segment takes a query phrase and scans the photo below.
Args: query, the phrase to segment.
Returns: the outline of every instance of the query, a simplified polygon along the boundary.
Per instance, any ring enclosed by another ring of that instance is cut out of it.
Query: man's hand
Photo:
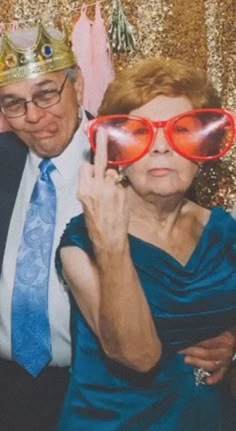
[[[183,350],[180,353],[185,355],[185,363],[195,367],[202,368],[206,371],[211,372],[211,376],[207,377],[206,382],[207,384],[211,385],[219,383],[224,377],[229,368],[232,361],[232,358],[236,350],[236,336],[235,329],[231,331],[227,331],[218,336],[204,341]]]

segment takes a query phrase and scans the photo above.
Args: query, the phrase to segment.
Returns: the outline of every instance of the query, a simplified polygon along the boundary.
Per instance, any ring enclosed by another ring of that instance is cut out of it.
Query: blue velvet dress
[[[197,384],[196,369],[184,363],[183,357],[178,351],[199,341],[215,336],[236,324],[236,222],[222,208],[215,208],[194,252],[186,265],[182,265],[167,253],[160,249],[133,236],[129,236],[132,258],[150,306],[155,323],[164,348],[163,356],[158,366],[149,373],[138,373],[111,360],[104,354],[98,340],[89,327],[72,298],[72,327],[74,352],[70,384],[59,425],[59,431],[236,431],[236,404],[225,385],[209,386],[205,384]],[[89,255],[93,256],[92,245],[88,237],[83,214],[73,219],[68,225],[62,238],[60,247],[75,245],[86,251]],[[60,260],[57,255],[57,265],[60,272]],[[132,302],[130,308],[130,317],[132,320]]]

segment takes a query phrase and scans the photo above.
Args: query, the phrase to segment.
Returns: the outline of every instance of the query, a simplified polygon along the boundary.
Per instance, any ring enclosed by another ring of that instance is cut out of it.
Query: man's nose
[[[152,153],[165,153],[171,151],[171,147],[168,142],[167,138],[163,129],[164,128],[157,128],[155,139],[151,152]]]
[[[32,123],[37,123],[45,114],[44,110],[36,105],[33,101],[28,101],[29,102],[26,102],[25,110],[26,108],[25,118],[27,122]]]

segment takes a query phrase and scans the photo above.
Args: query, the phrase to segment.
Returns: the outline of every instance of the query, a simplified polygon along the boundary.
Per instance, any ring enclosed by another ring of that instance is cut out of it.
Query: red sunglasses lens
[[[151,128],[145,120],[122,116],[116,116],[112,117],[101,117],[93,123],[91,137],[93,149],[96,150],[97,138],[97,133],[100,128],[105,130],[108,142],[108,160],[110,164],[115,165],[131,163],[141,158],[148,150],[151,143],[152,135]]]
[[[176,151],[183,155],[192,159],[197,158],[210,159],[219,157],[224,154],[231,145],[234,134],[234,127],[230,116],[225,112],[205,110],[207,111],[200,111],[192,112],[178,118],[173,122],[170,134],[173,145]]]

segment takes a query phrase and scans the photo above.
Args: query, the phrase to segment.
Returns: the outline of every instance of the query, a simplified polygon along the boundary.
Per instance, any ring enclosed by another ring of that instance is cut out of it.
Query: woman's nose
[[[171,148],[166,137],[164,130],[160,128],[158,128],[156,134],[153,146],[151,152],[152,153],[165,153],[170,151],[171,149]]]

